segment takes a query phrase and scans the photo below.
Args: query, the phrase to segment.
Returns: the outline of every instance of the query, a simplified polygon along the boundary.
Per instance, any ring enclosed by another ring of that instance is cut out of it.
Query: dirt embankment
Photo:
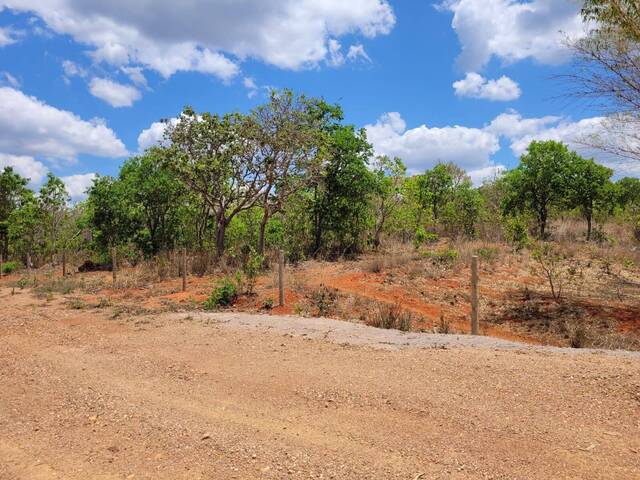
[[[514,349],[507,343],[488,343],[471,348],[462,340],[445,348],[418,348],[395,341],[406,337],[411,345],[419,335],[373,331],[361,326],[303,319],[267,319],[200,314],[115,315],[109,308],[72,310],[58,297],[47,301],[0,288],[0,479],[284,479],[288,478],[507,479],[638,479],[640,475],[640,362],[636,356],[595,353],[572,354],[548,350]],[[343,330],[349,325],[359,331],[350,340]],[[388,343],[377,336],[390,335]]]

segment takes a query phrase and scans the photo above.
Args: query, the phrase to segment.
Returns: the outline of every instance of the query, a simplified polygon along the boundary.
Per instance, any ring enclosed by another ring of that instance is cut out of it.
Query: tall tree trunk
[[[265,243],[266,227],[268,222],[270,218],[270,214],[267,207],[266,209],[265,207],[263,217],[260,224],[258,244],[258,255],[264,255],[265,247]]]
[[[546,210],[541,210],[539,213],[539,222],[540,236],[540,240],[544,240],[545,238],[546,232],[547,214]]]
[[[224,254],[225,248],[225,238],[226,228],[228,224],[228,220],[222,215],[218,215],[216,223],[216,262],[219,262],[222,258]]]
[[[588,243],[591,239],[592,231],[592,215],[593,214],[589,213],[586,215],[587,223],[587,237],[586,239]]]

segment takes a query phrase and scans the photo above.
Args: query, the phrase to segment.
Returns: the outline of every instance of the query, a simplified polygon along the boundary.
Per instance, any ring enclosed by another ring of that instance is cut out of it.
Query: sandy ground
[[[152,316],[114,316],[110,308],[72,310],[58,297],[47,302],[22,291],[13,295],[8,288],[0,289],[0,479],[266,479],[270,478],[379,479],[640,479],[640,358],[632,354],[537,349],[499,340],[389,332],[333,320],[251,316],[244,314],[160,314]]]

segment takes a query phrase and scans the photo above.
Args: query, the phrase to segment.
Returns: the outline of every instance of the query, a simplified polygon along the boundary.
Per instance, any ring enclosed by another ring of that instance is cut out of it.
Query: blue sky
[[[342,104],[348,122],[366,128],[377,153],[402,156],[412,172],[422,171],[440,161],[453,161],[464,167],[477,183],[499,169],[512,167],[530,140],[538,138],[562,140],[579,149],[583,137],[603,131],[601,113],[563,96],[564,85],[552,77],[571,70],[570,57],[562,40],[581,36],[584,32],[574,0],[361,0],[245,0],[237,2],[218,0],[192,0],[187,4],[166,0],[0,0],[0,165],[12,165],[37,187],[47,170],[63,177],[74,197],[79,199],[95,173],[116,175],[121,161],[160,139],[159,119],[174,116],[187,104],[203,112],[246,111],[265,100],[269,87],[286,87]],[[616,169],[617,175],[638,175],[638,166],[585,151]]]

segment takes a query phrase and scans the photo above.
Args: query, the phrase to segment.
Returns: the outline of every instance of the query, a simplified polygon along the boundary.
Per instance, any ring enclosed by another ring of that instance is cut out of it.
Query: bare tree
[[[588,135],[579,141],[588,145],[621,157],[640,160],[640,2],[636,0],[584,0],[582,12],[583,18],[588,29],[587,35],[583,38],[568,42],[574,53],[575,63],[573,73],[564,76],[572,85],[572,95],[593,101],[603,109],[607,116],[602,126],[601,132]]]

